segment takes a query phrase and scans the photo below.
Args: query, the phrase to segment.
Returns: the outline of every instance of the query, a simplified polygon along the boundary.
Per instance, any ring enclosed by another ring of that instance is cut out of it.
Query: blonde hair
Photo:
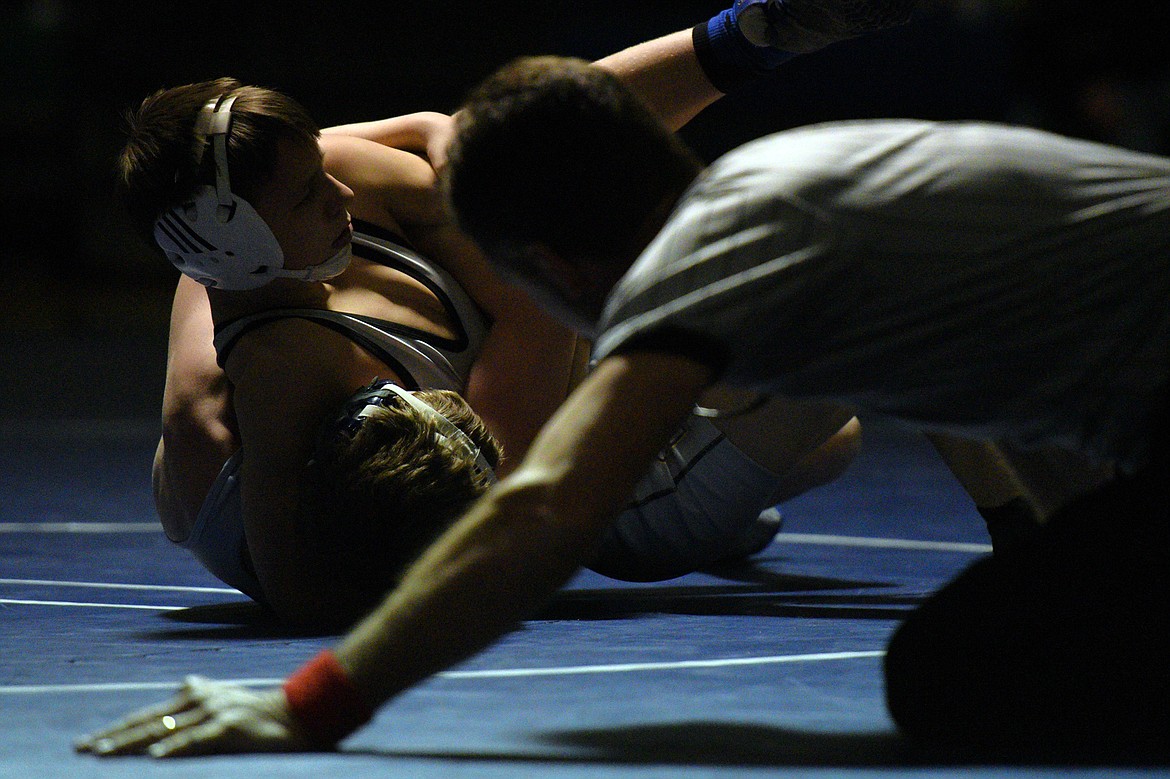
[[[475,466],[475,460],[457,447],[440,442],[435,419],[397,399],[365,416],[353,437],[340,434],[318,448],[312,493],[316,496],[314,532],[323,552],[333,557],[336,570],[358,599],[355,608],[369,608],[397,584],[405,570],[491,483]],[[445,390],[423,390],[414,394],[462,430],[494,468],[502,457],[502,447],[459,394]]]

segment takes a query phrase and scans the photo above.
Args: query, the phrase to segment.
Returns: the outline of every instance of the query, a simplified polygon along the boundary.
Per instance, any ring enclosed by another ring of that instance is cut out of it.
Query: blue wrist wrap
[[[692,32],[697,56],[708,77],[717,88],[726,93],[746,82],[767,74],[796,55],[792,53],[765,46],[757,46],[749,42],[740,29],[736,21],[737,9],[745,3],[737,2],[731,7],[711,18],[707,23],[698,25]]]

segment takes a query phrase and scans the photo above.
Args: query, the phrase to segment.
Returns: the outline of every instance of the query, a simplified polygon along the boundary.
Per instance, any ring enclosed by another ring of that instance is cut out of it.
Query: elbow
[[[219,398],[204,398],[183,402],[169,402],[164,407],[162,417],[162,437],[168,446],[200,445],[229,453],[236,447],[236,436],[226,402]]]

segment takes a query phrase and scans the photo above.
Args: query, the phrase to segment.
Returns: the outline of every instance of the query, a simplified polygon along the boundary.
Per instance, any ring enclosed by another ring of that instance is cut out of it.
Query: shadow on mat
[[[533,619],[621,619],[645,613],[664,613],[702,616],[723,615],[853,619],[903,619],[909,610],[919,605],[926,596],[911,594],[815,593],[809,591],[880,589],[895,586],[887,583],[780,574],[759,569],[736,568],[737,580],[745,583],[713,586],[637,586],[563,590]]]
[[[542,740],[555,744],[581,749],[608,762],[652,763],[686,765],[766,766],[828,765],[837,766],[885,766],[906,764],[909,758],[909,745],[895,733],[846,734],[817,734],[771,726],[736,723],[687,722],[683,723],[653,724],[559,732],[545,735]]]
[[[908,765],[920,766],[999,765],[1010,763],[1033,765],[1154,765],[1165,759],[1163,748],[1158,756],[1110,749],[1107,753],[1094,752],[1089,745],[1066,745],[1046,753],[1042,749],[1008,752],[978,750],[958,745],[929,747],[915,743],[893,732],[848,734],[818,733],[760,725],[732,723],[688,722],[584,730],[547,734],[545,741],[594,751],[616,762],[648,762],[674,764],[870,767]]]
[[[481,752],[477,753],[361,750],[352,753],[399,758],[411,758],[458,762],[488,761],[521,763],[746,767],[834,767],[857,768],[885,767],[1042,765],[1055,766],[1086,765],[1157,765],[1159,761],[1132,757],[1077,755],[1012,755],[981,753],[958,748],[923,748],[894,733],[816,733],[764,725],[705,722],[683,722],[553,732],[540,736],[541,740],[565,752],[537,753]]]
[[[258,603],[248,601],[188,607],[162,614],[162,618],[172,622],[189,624],[197,627],[150,631],[147,636],[156,640],[302,638],[339,635],[346,631],[346,627],[326,627],[311,629],[290,626],[280,622],[272,612]]]
[[[905,595],[824,594],[818,595],[784,594],[728,586],[724,587],[697,587],[576,590],[563,592],[531,619],[535,621],[550,620],[619,620],[646,614],[671,614],[701,616],[729,615],[801,618],[900,620],[923,600],[921,596]],[[349,626],[307,628],[284,625],[267,608],[251,602],[196,606],[168,612],[160,616],[165,620],[191,626],[149,631],[144,636],[155,640],[178,640],[296,638],[335,636],[345,633]]]
[[[808,591],[874,589],[892,586],[885,583],[778,574],[760,571],[761,577],[750,573],[740,580],[751,584],[656,586],[635,585],[561,591],[533,620],[600,620],[629,618],[642,614],[728,615],[849,619],[899,620],[922,601],[922,596],[902,594],[822,593],[812,594]],[[246,601],[188,607],[160,615],[169,622],[192,624],[192,628],[151,631],[148,636],[155,639],[250,639],[329,636],[344,633],[348,626],[329,626],[313,629],[283,625],[269,609],[254,602]]]

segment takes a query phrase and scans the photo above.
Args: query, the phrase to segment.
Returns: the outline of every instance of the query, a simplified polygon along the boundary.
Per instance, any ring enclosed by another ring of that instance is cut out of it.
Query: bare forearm
[[[336,651],[338,659],[371,705],[377,706],[413,684],[486,647],[531,614],[559,589],[582,563],[590,542],[554,526],[550,516],[533,506],[533,496],[513,494],[500,502],[483,503],[415,565],[415,569],[381,607],[352,631]]]
[[[597,61],[596,65],[614,73],[642,99],[667,127],[677,131],[705,108],[724,96],[710,82],[701,67],[695,54],[691,30],[684,30],[656,39],[638,44]]]
[[[443,130],[450,121],[450,116],[435,112],[420,112],[382,119],[335,126],[322,129],[323,134],[352,136],[363,138],[391,147],[422,154],[426,152],[434,133]]]
[[[167,536],[175,542],[185,541],[189,536],[208,493],[224,464],[238,446],[237,437],[225,426],[217,426],[211,423],[201,426],[189,426],[184,430],[172,420],[166,425],[157,447],[152,468],[152,486],[156,510]]]

